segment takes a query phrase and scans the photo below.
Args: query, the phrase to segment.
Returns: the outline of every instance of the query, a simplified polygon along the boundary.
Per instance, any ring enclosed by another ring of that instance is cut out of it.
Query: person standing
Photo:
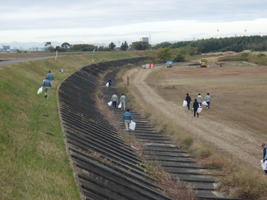
[[[189,111],[190,110],[190,106],[191,98],[187,92],[185,100],[187,101],[187,105]]]
[[[54,76],[51,72],[50,70],[49,73],[48,73],[46,78],[50,81],[51,85],[52,88],[52,83],[54,79]]]
[[[197,117],[199,117],[199,113],[197,111],[199,107],[199,102],[198,104],[197,100],[196,98],[193,104],[194,116],[194,118],[197,112]]]
[[[108,79],[109,87],[111,87],[111,78]]]
[[[200,93],[199,92],[197,99],[198,104],[199,102],[199,107],[201,107],[202,101],[202,97]]]
[[[128,111],[124,113],[123,118],[125,121],[126,132],[127,131],[129,131],[129,126],[131,122],[131,120],[133,120],[132,114],[129,112],[129,109],[126,110]]]
[[[111,99],[113,107],[116,108],[116,104],[118,101],[118,96],[115,94],[114,94]]]
[[[120,98],[120,103],[123,104],[124,108],[125,111],[126,103],[126,97],[123,93],[122,96]]]
[[[263,144],[261,145],[263,149],[263,162],[267,161],[267,147],[265,143],[261,143]],[[264,170],[265,174],[266,176],[267,174],[267,170]]]
[[[205,98],[206,103],[208,104],[206,106],[209,110],[210,108],[210,106],[211,98],[208,92],[207,95]]]
[[[50,89],[52,86],[51,82],[49,81],[47,77],[46,76],[46,80],[44,80],[42,86],[46,87],[45,88],[45,98],[49,99],[47,98],[49,98]]]

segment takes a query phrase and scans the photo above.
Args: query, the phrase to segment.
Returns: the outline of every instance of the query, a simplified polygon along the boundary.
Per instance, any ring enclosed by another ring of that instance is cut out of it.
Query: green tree
[[[54,52],[55,50],[56,49],[52,46],[49,46],[48,49],[50,52]]]
[[[121,49],[123,51],[129,50],[128,49],[128,45],[126,41],[123,43],[122,42]]]
[[[144,50],[152,48],[151,47],[151,45],[147,42],[143,41],[139,41],[137,42],[133,42],[132,44],[132,48],[136,49],[137,50]]]
[[[117,46],[112,42],[109,44],[109,48],[112,50]]]
[[[177,54],[177,55],[174,59],[173,61],[176,62],[184,62],[185,60],[185,56],[181,54]]]
[[[63,43],[62,43],[61,47],[67,49],[65,48],[70,48],[71,46],[69,43],[65,42]]]
[[[168,62],[166,61],[170,60],[171,56],[171,53],[170,48],[163,48],[165,49],[160,49],[159,56],[160,60],[163,62]]]
[[[178,54],[185,56],[187,53],[186,49],[184,48],[182,48],[178,50]]]

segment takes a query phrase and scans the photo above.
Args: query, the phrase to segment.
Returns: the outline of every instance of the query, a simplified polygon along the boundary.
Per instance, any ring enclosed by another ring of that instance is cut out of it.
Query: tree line
[[[61,46],[57,46],[55,47],[51,46],[47,49],[51,52],[58,51],[58,52],[75,51],[112,51],[114,50],[116,46],[114,42],[112,42],[107,46],[109,47],[90,45],[92,44],[76,44],[72,45],[67,42],[63,42]],[[121,43],[120,49],[121,51],[134,50],[146,50],[151,48],[151,45],[147,42],[139,41],[131,43],[133,44],[128,45],[127,41]]]
[[[152,48],[154,49],[165,48],[167,47],[172,49],[177,48],[186,48],[190,47],[197,48],[197,53],[221,52],[230,51],[241,52],[245,50],[258,51],[267,51],[267,36],[244,36],[240,37],[232,37],[218,38],[202,39],[194,41],[183,41],[174,43],[164,42],[157,45]]]

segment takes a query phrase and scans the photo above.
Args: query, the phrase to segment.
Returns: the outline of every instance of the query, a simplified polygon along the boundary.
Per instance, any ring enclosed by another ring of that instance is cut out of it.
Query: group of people
[[[129,109],[126,109],[128,110],[124,113],[123,118],[125,121],[125,125],[126,131],[129,131],[129,127],[131,122],[133,119],[132,114],[131,114]],[[117,106],[118,100],[118,96],[115,94],[113,94],[111,98],[112,104],[115,109]],[[126,103],[126,97],[123,93],[120,98],[121,108],[123,108],[125,111]]]
[[[197,113],[197,117],[199,117],[199,112],[197,112],[198,108],[201,108],[202,102],[202,97],[200,93],[199,92],[197,99],[194,99],[193,108],[194,113],[194,117],[195,117]],[[210,109],[211,98],[209,94],[208,92],[204,100],[207,104],[206,106],[208,110],[209,109]],[[190,104],[192,101],[192,100],[188,93],[187,92],[185,100],[187,103],[187,107],[189,111],[190,109]]]
[[[115,109],[117,106],[118,101],[118,97],[115,93],[111,98],[112,104]],[[123,93],[121,97],[120,96],[121,109],[123,107],[125,111],[126,103],[126,97]]]
[[[49,71],[44,81],[43,82],[42,86],[44,87],[45,94],[45,98],[49,99],[47,98],[49,98],[50,88],[52,87],[52,83],[54,79],[54,75],[50,72],[52,71]]]

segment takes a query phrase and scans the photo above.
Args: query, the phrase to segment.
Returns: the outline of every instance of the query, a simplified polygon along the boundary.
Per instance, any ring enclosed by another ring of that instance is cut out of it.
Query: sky
[[[255,1],[247,0],[226,0],[222,1],[210,0],[118,0],[57,0],[29,0],[25,1],[17,0],[8,1],[4,0],[0,0],[0,44],[6,43],[10,43],[15,41],[23,43],[37,42],[42,43],[47,41],[68,42],[72,44],[83,43],[104,43],[108,44],[113,41],[116,45],[125,41],[129,43],[140,40],[141,37],[149,37],[151,34],[151,43],[154,44],[166,41],[180,41],[207,38],[216,37],[225,37],[251,35],[267,35],[267,0],[261,0]]]

